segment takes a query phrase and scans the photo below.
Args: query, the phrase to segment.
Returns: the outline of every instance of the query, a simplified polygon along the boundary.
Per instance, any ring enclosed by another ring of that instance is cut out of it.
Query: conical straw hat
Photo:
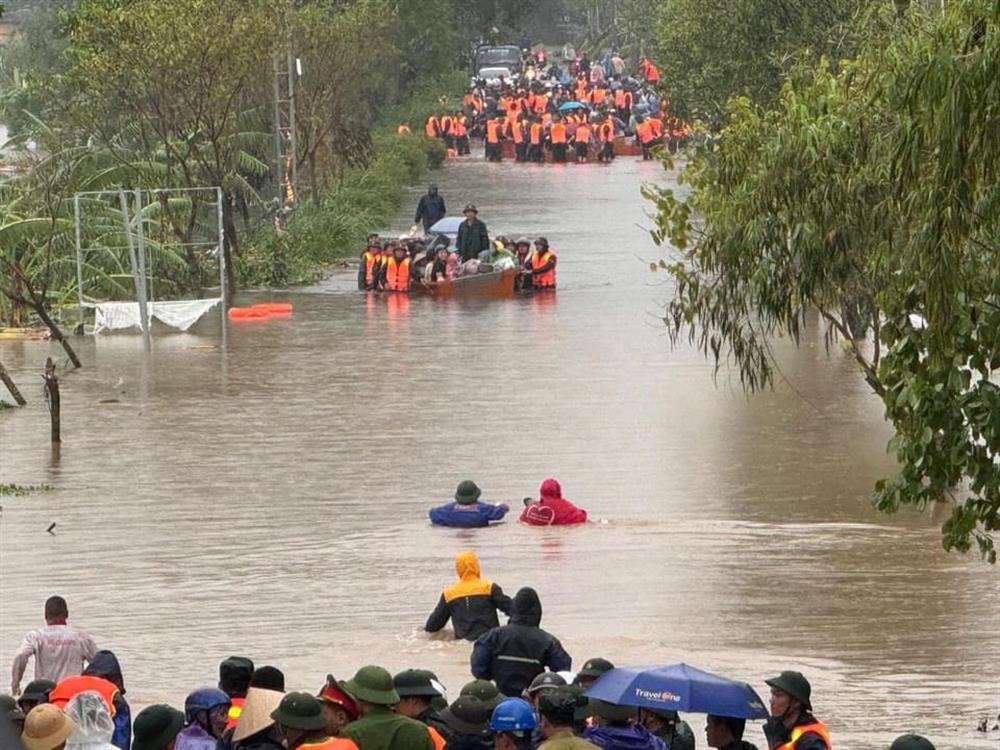
[[[236,726],[233,737],[233,741],[240,741],[269,727],[274,724],[271,714],[279,705],[284,696],[282,692],[258,688],[250,688],[247,693],[245,702]]]

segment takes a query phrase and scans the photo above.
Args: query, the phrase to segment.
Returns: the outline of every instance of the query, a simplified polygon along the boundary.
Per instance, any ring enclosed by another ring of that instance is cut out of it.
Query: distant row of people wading
[[[146,707],[132,719],[121,666],[112,651],[99,649],[92,637],[68,623],[68,603],[56,595],[44,602],[45,626],[27,634],[12,663],[11,696],[0,696],[0,734],[4,748],[11,747],[11,729],[19,734],[25,750],[490,750],[692,750],[700,744],[677,711],[643,708],[587,697],[617,672],[608,658],[591,657],[573,674],[571,656],[556,637],[541,628],[542,606],[535,589],[525,586],[509,599],[498,585],[482,577],[476,553],[467,550],[456,557],[457,582],[445,588],[424,629],[439,632],[451,621],[457,638],[473,641],[469,679],[451,699],[434,672],[421,665],[393,675],[378,665],[363,666],[344,682],[328,674],[317,689],[287,691],[284,672],[274,666],[256,666],[249,657],[232,656],[219,663],[217,685],[194,688],[184,699],[183,710],[164,703]],[[790,670],[764,681],[770,687],[770,716],[762,730],[768,750],[832,750],[831,730],[813,712],[811,684],[800,672]],[[704,729],[705,746],[724,750],[753,750],[744,719],[708,714]],[[889,750],[934,750],[930,741],[917,735],[904,735],[893,742]],[[34,679],[20,690],[28,663],[34,659]],[[498,613],[509,615],[509,623],[500,625]]]

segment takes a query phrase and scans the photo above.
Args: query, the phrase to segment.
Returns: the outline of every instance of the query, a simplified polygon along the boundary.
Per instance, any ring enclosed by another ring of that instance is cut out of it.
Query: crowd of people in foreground
[[[441,107],[422,124],[425,135],[442,140],[451,155],[460,156],[471,153],[470,139],[482,139],[487,160],[502,161],[504,141],[512,143],[515,161],[543,163],[550,154],[552,162],[588,162],[592,154],[602,163],[615,158],[615,137],[634,134],[645,159],[651,159],[653,148],[665,144],[672,153],[689,138],[690,128],[686,122],[670,114],[669,101],[656,93],[661,74],[654,62],[643,56],[631,75],[619,52],[609,52],[602,61],[590,61],[585,54],[578,54],[565,69],[546,61],[544,49],[533,55],[527,53],[521,73],[491,81],[479,80],[470,88],[457,108]],[[397,126],[400,134],[413,132],[409,121]]]
[[[431,228],[445,213],[445,205],[436,186],[432,185],[418,208],[416,222],[424,221],[425,237],[406,235],[397,238],[382,238],[376,233],[369,234],[366,247],[360,258],[357,280],[358,290],[408,293],[419,287],[432,287],[438,283],[486,272],[516,270],[515,289],[522,291],[554,291],[556,287],[556,268],[558,257],[545,237],[538,237],[533,242],[527,238],[510,239],[500,234],[491,241],[486,225],[478,217],[477,206],[470,204],[464,208],[465,221],[459,226],[454,246],[447,234],[432,234]],[[426,198],[438,198],[433,210],[422,210]]]
[[[432,670],[412,668],[394,675],[377,665],[362,666],[350,680],[339,681],[329,675],[317,691],[286,691],[284,673],[274,666],[256,666],[249,658],[233,656],[220,663],[218,686],[194,689],[185,699],[183,711],[162,703],[144,708],[132,722],[120,666],[111,651],[99,651],[91,636],[68,624],[68,607],[62,597],[50,597],[45,604],[45,626],[28,634],[13,661],[11,696],[1,696],[0,717],[19,731],[25,750],[489,750],[692,750],[697,746],[691,727],[673,711],[636,708],[586,697],[587,690],[615,668],[606,658],[589,658],[577,673],[570,673],[572,659],[556,638],[540,628],[541,604],[534,589],[523,588],[510,600],[492,583],[480,578],[475,554],[463,553],[457,562],[461,578],[457,587],[449,587],[427,625],[442,628],[450,616],[457,636],[475,640],[471,660],[471,679],[452,701]],[[810,683],[800,672],[788,671],[765,681],[770,688],[770,717],[763,727],[768,750],[832,750],[829,728],[813,714]],[[747,739],[744,719],[708,714],[704,730],[706,746],[723,750],[756,750]],[[924,737],[905,735],[892,743],[890,750],[934,750]],[[25,666],[33,657],[36,678],[20,693]],[[463,600],[487,597],[472,616]],[[510,612],[510,623],[500,626],[496,610]],[[104,653],[103,666],[93,669]]]

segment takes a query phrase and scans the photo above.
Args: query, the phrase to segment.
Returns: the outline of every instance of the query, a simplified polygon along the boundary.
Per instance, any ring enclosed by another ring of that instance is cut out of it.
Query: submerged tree
[[[877,483],[874,503],[884,511],[946,499],[953,509],[942,530],[944,548],[966,551],[975,543],[989,560],[996,561],[996,533],[1000,528],[1000,390],[992,379],[1000,363],[1000,267],[995,263],[998,222],[997,185],[1000,145],[995,113],[1000,110],[1000,6],[980,0],[951,3],[945,14],[925,14],[917,5],[902,14],[892,5],[869,20],[869,39],[856,59],[836,66],[801,64],[785,81],[773,111],[762,111],[743,98],[730,103],[727,122],[713,148],[704,148],[682,175],[692,188],[684,201],[667,191],[647,190],[658,207],[657,239],[672,241],[681,254],[661,264],[677,281],[676,297],[667,305],[665,320],[675,338],[687,334],[719,365],[730,361],[749,391],[769,386],[774,375],[768,339],[786,333],[797,341],[806,312],[818,309],[832,338],[844,341],[870,388],[882,398],[896,433],[890,445],[901,466],[897,477]]]

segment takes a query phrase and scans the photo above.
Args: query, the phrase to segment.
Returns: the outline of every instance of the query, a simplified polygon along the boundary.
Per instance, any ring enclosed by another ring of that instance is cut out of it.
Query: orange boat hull
[[[515,296],[514,284],[517,276],[517,269],[507,269],[502,271],[471,275],[415,287],[414,291],[429,293],[434,297],[445,298],[475,297],[486,298],[505,298]]]

